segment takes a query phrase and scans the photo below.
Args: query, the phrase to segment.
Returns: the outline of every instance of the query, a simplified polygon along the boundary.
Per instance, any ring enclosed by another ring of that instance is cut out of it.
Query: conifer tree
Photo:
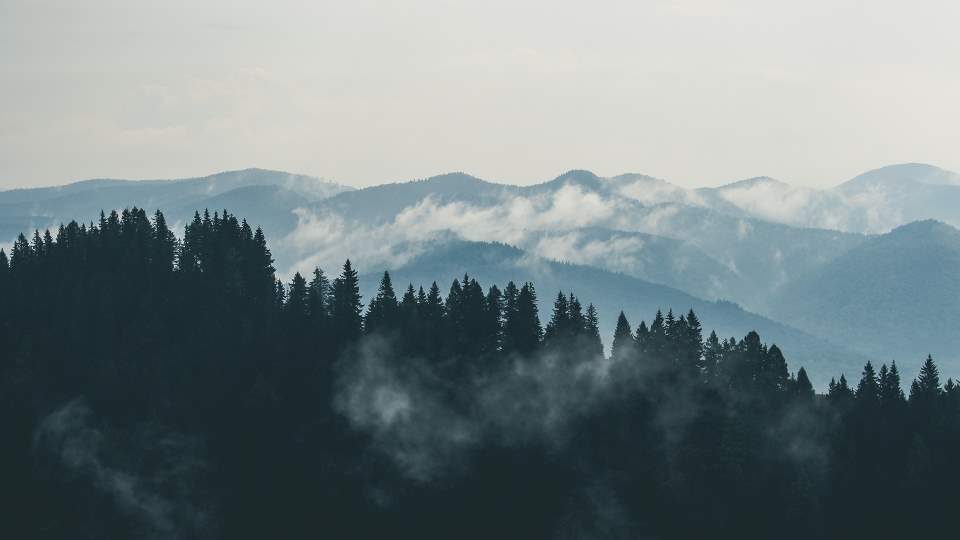
[[[385,271],[380,283],[377,294],[370,302],[364,321],[364,329],[367,334],[379,332],[384,333],[391,333],[397,330],[399,326],[399,306],[389,273]]]
[[[635,348],[631,327],[623,311],[621,311],[618,317],[611,348],[611,357],[615,360],[625,360],[629,358],[633,355]]]
[[[804,401],[812,401],[815,396],[814,389],[805,369],[801,366],[797,373],[794,385],[794,394],[797,399]]]
[[[308,296],[310,317],[313,322],[314,328],[318,331],[325,327],[330,314],[331,294],[332,294],[330,282],[320,267],[314,267],[313,276],[309,285],[309,291]]]
[[[503,336],[503,302],[502,293],[496,285],[492,285],[489,289],[485,299],[483,307],[484,311],[484,319],[481,354],[490,354],[500,350],[502,346]]]
[[[353,269],[349,259],[344,263],[341,275],[334,280],[333,289],[333,301],[331,307],[331,322],[338,349],[350,344],[360,336],[362,331],[362,306],[357,272]]]
[[[901,381],[898,369],[894,360],[888,370],[885,363],[881,368],[879,378],[880,391],[879,392],[881,404],[886,407],[900,405],[905,403],[905,396],[901,386]]]
[[[399,342],[403,353],[409,355],[421,355],[425,347],[421,314],[416,290],[410,282],[398,305],[398,318],[397,327],[399,331]],[[420,291],[425,302],[425,294],[421,286]]]
[[[761,367],[761,375],[763,387],[774,396],[783,395],[788,389],[789,374],[786,361],[780,349],[774,344],[768,349],[763,357]]]
[[[568,299],[568,311],[570,328],[569,333],[574,336],[579,336],[583,334],[585,329],[585,320],[581,303],[571,292]]]
[[[828,398],[837,405],[845,405],[851,401],[854,397],[853,392],[849,386],[844,374],[841,374],[839,381],[831,380],[828,393]]]
[[[704,371],[709,379],[715,379],[719,373],[720,366],[723,355],[723,349],[719,339],[715,331],[711,332],[704,344],[703,350],[704,364]]]
[[[686,334],[684,337],[685,343],[684,347],[685,355],[684,362],[696,375],[702,375],[705,371],[706,366],[703,354],[703,349],[702,326],[697,316],[691,308],[686,316],[685,325]]]
[[[288,321],[304,322],[307,320],[309,305],[308,289],[306,281],[299,272],[296,272],[291,281],[287,294],[286,302],[284,307],[288,317]]]
[[[565,295],[561,290],[556,297],[551,318],[546,327],[544,335],[544,339],[546,343],[556,342],[556,340],[569,337],[571,323],[569,309],[569,304]]]
[[[428,292],[419,303],[420,318],[423,330],[424,350],[431,359],[436,360],[442,355],[443,351],[445,332],[444,324],[445,320],[445,304],[438,285],[434,280]]]
[[[928,356],[920,370],[919,376],[915,379],[911,385],[910,394],[910,402],[920,401],[928,403],[933,403],[939,396],[941,392],[939,378],[939,371],[933,360],[931,355]]]
[[[543,330],[539,320],[536,291],[532,283],[527,282],[522,286],[517,296],[517,310],[506,320],[505,329],[505,336],[512,349],[510,352],[515,352],[524,355],[534,352],[539,346],[543,338]]]
[[[879,402],[880,396],[880,385],[873,367],[869,360],[865,365],[855,395],[856,399],[861,403],[872,405]]]
[[[647,354],[649,352],[650,340],[650,332],[646,325],[645,321],[641,320],[641,321],[637,328],[634,338],[634,345],[637,353],[642,356]]]
[[[585,328],[584,332],[587,338],[587,353],[596,358],[603,358],[603,346],[599,328],[599,317],[596,308],[591,302],[587,308],[585,319]]]

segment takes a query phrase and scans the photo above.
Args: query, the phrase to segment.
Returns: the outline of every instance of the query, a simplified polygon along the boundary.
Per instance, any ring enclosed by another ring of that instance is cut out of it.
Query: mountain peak
[[[912,182],[926,184],[960,186],[960,174],[925,163],[902,163],[885,166],[865,172],[842,184],[838,188],[845,189],[856,187],[863,187],[875,185],[884,185],[897,186]]]
[[[452,185],[459,186],[479,184],[487,184],[488,182],[476,177],[461,171],[452,172],[436,175],[419,181],[433,184]]]
[[[741,189],[750,188],[758,186],[766,186],[789,187],[789,184],[768,176],[758,176],[729,183],[716,188],[721,190],[728,189]]]
[[[591,171],[578,169],[574,169],[566,172],[545,184],[551,185],[558,185],[562,184],[582,186],[591,189],[595,189],[601,187],[603,183],[603,179],[599,177]]]
[[[902,225],[890,231],[889,236],[910,236],[919,235],[928,236],[933,234],[955,236],[960,236],[960,230],[948,224],[938,220],[932,219],[925,219],[912,222]]]

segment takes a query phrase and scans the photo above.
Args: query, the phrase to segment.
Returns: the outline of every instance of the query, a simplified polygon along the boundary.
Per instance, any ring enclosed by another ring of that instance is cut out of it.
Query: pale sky
[[[359,186],[462,170],[493,181],[527,184],[549,179],[573,167],[604,175],[641,171],[686,186],[712,185],[764,174],[797,184],[825,187],[881,165],[917,160],[960,171],[960,1],[743,0],[585,1],[426,0],[417,2],[244,0],[0,0],[0,188],[58,184],[89,177],[162,178],[193,176],[253,166],[309,174]]]

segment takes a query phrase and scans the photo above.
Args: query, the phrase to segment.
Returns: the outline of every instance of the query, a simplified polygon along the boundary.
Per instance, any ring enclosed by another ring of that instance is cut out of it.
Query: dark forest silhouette
[[[816,395],[803,368],[791,374],[782,351],[753,332],[738,340],[705,333],[695,313],[659,313],[634,328],[621,313],[609,358],[604,357],[595,309],[572,294],[556,293],[551,319],[541,325],[534,283],[484,287],[469,276],[454,281],[445,296],[437,285],[394,287],[387,272],[365,310],[355,271],[348,260],[335,279],[320,270],[279,283],[263,233],[227,212],[197,214],[179,241],[158,210],[152,218],[137,207],[16,241],[9,256],[0,250],[0,488],[3,512],[0,533],[4,538],[157,538],[558,537],[895,537],[955,533],[960,473],[953,458],[960,454],[960,389],[951,379],[942,384],[931,357],[904,394],[896,365],[866,366],[857,384],[841,375],[825,395]]]

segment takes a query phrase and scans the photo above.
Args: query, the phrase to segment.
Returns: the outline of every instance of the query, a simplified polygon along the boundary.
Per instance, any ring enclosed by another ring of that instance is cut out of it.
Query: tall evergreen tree
[[[881,367],[879,378],[879,387],[880,385],[879,395],[882,406],[895,406],[905,403],[905,396],[902,389],[900,376],[895,360],[888,371],[886,364]]]
[[[859,381],[855,396],[859,402],[867,403],[871,405],[879,402],[880,396],[880,385],[871,362],[868,361],[865,365],[862,374],[861,380]]]
[[[364,329],[366,333],[391,333],[397,331],[399,327],[399,306],[389,273],[385,271],[380,283],[377,294],[370,302],[364,321]]]
[[[911,385],[910,394],[910,402],[921,401],[927,403],[933,403],[940,395],[941,391],[939,377],[939,371],[932,358],[929,354],[920,371],[919,376],[915,379]]]
[[[618,317],[611,348],[611,357],[615,360],[625,360],[631,358],[635,350],[635,345],[630,324],[622,310]]]
[[[812,401],[815,396],[815,391],[805,369],[801,366],[797,373],[794,385],[794,395],[799,399],[803,401]]]
[[[572,325],[570,320],[569,305],[567,298],[561,290],[555,299],[552,316],[545,329],[544,339],[547,344],[554,343],[570,337],[570,330]]]
[[[362,318],[361,314],[363,305],[360,296],[358,276],[348,259],[344,264],[341,275],[334,280],[333,289],[333,299],[331,307],[331,322],[334,333],[337,348],[341,348],[351,343],[361,335],[362,329]]]
[[[512,351],[523,355],[527,355],[533,352],[539,347],[543,337],[543,330],[539,320],[536,291],[532,283],[527,282],[522,286],[517,296],[517,305],[516,312],[510,314],[505,323],[505,341],[510,344]]]
[[[603,358],[604,351],[599,328],[599,317],[596,308],[591,302],[588,306],[585,317],[585,333],[587,340],[586,351],[588,355],[594,358]]]

